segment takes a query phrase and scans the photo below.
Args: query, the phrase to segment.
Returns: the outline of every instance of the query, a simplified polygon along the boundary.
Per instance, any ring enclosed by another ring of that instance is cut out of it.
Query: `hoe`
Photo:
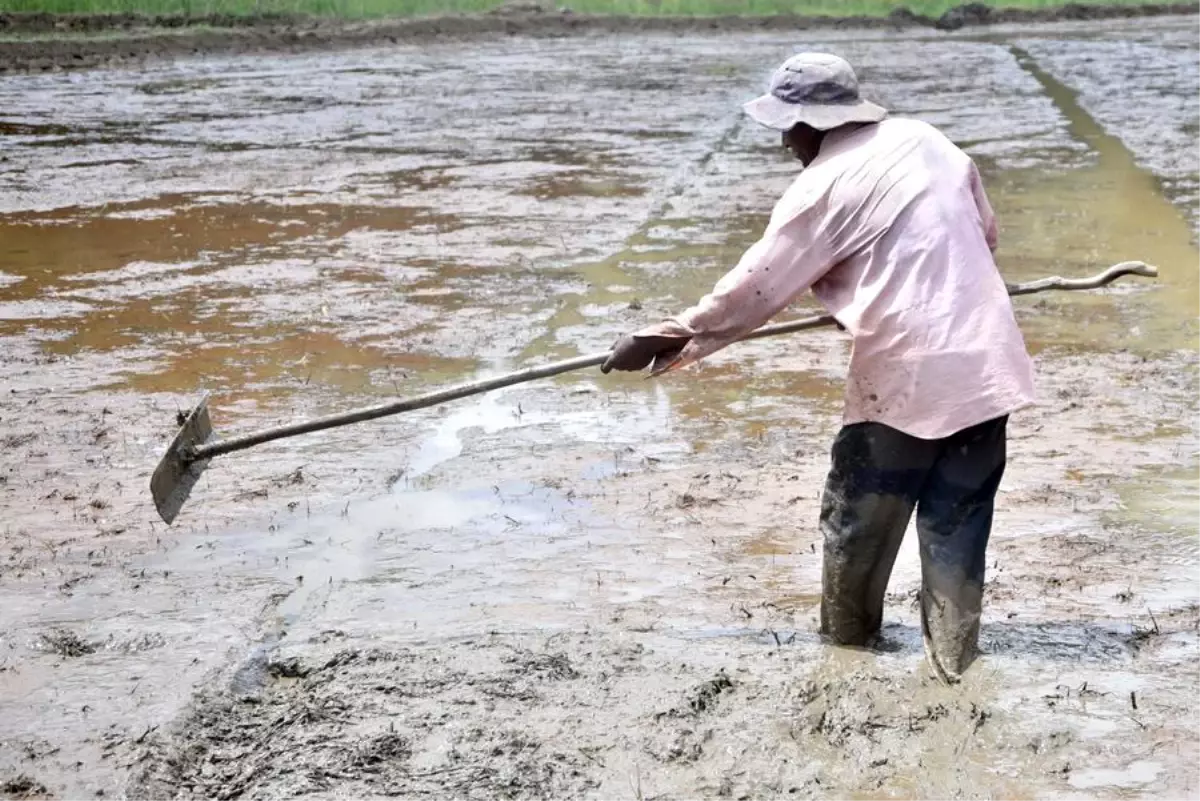
[[[243,450],[272,441],[362,422],[424,408],[522,383],[602,364],[610,354],[606,351],[527,368],[499,376],[449,387],[411,398],[396,400],[347,412],[262,430],[226,439],[215,439],[209,415],[206,394],[186,417],[151,477],[152,496],[161,518],[169,524],[175,520],[200,476],[213,458]],[[1052,290],[1088,290],[1102,287],[1125,275],[1157,277],[1158,269],[1139,261],[1118,263],[1099,275],[1083,279],[1046,278],[1022,284],[1008,284],[1010,297]],[[742,341],[796,332],[837,324],[831,316],[815,316],[763,327],[743,337]]]

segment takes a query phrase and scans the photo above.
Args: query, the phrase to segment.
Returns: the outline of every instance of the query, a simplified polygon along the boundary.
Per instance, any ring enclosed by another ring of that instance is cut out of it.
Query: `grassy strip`
[[[499,0],[0,0],[0,11],[75,14],[135,13],[150,15],[192,15],[281,13],[348,18],[368,18],[483,13],[505,4]],[[760,16],[782,14],[813,16],[883,16],[902,6],[918,14],[937,17],[964,0],[556,0],[540,0],[543,7],[567,6],[575,12],[640,16],[718,16],[727,15]],[[995,7],[1033,9],[1062,7],[1065,0],[986,0],[985,4]],[[1153,0],[1100,0],[1096,5],[1145,5]]]

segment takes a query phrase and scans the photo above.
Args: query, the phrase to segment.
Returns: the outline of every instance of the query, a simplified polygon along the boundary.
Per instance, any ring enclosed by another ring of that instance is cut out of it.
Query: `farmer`
[[[881,627],[884,592],[907,525],[915,508],[922,569],[921,616],[926,655],[940,680],[955,683],[977,654],[985,559],[997,489],[1005,468],[1007,416],[1033,402],[1032,366],[992,253],[997,244],[997,227],[974,162],[933,127],[915,120],[887,118],[885,109],[860,98],[857,77],[848,63],[832,55],[805,52],[788,59],[772,76],[768,93],[743,106],[756,122],[782,132],[782,143],[805,167],[776,204],[763,236],[698,304],[673,318],[621,337],[601,370],[639,371],[651,365],[655,375],[696,362],[757,328],[809,289],[853,338],[842,427],[835,440],[819,518],[824,547],[820,632],[838,644],[870,647]]]

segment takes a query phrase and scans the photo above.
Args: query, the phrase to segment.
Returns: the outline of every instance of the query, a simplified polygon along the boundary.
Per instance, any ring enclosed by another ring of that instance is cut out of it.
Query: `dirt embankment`
[[[772,30],[828,28],[899,28],[926,27],[942,30],[996,24],[1105,19],[1198,13],[1200,6],[1194,2],[1119,6],[1070,3],[1053,9],[998,9],[979,3],[966,3],[934,19],[898,6],[888,17],[779,15],[755,17],[644,17],[576,14],[568,10],[541,10],[533,3],[481,15],[370,21],[347,21],[277,13],[244,16],[224,14],[190,16],[122,14],[86,15],[0,13],[0,35],[10,39],[0,42],[0,73],[86,68],[161,57],[244,52],[284,52],[496,34],[509,35],[559,36],[587,32],[613,33]]]

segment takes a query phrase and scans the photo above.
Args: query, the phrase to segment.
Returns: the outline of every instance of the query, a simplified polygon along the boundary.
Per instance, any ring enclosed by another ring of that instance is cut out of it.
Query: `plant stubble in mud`
[[[431,661],[420,650],[340,650],[321,664],[271,663],[265,685],[258,694],[237,699],[204,697],[180,741],[150,746],[150,755],[163,753],[141,777],[138,791],[151,796],[182,791],[197,797],[231,798],[266,793],[297,794],[332,789],[389,795],[448,795],[465,798],[508,797],[559,797],[595,786],[580,769],[586,759],[559,739],[543,739],[511,722],[505,727],[489,720],[488,711],[540,700],[543,685],[582,680],[563,653],[535,653],[481,643],[450,650]],[[424,744],[436,729],[453,729],[441,754],[414,753],[414,743]]]

